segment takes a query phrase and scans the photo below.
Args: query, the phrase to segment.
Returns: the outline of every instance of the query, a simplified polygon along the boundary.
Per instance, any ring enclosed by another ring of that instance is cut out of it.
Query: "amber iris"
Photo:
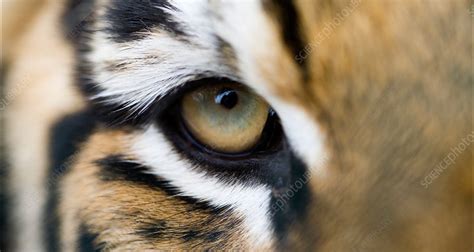
[[[193,137],[201,144],[215,151],[225,153],[239,153],[247,151],[251,149],[259,142],[268,117],[269,105],[260,97],[243,86],[238,84],[228,83],[230,84],[224,84],[204,86],[188,93],[184,96],[181,102],[181,110],[183,121]]]

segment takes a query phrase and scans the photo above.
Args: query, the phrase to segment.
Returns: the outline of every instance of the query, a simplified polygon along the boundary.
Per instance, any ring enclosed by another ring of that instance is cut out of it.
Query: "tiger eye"
[[[205,86],[190,92],[184,96],[181,102],[181,112],[184,123],[194,138],[203,145],[217,152],[230,153],[235,153],[244,152],[250,149],[256,145],[260,139],[268,117],[269,105],[260,97],[241,85],[235,84],[221,84],[219,85]]]

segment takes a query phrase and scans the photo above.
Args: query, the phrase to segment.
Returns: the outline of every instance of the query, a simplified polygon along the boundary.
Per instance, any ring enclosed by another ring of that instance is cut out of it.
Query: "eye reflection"
[[[241,85],[231,83],[225,84],[204,86],[185,95],[181,102],[181,112],[184,123],[194,138],[203,145],[215,151],[225,153],[239,153],[247,151],[251,149],[259,142],[268,117],[269,105],[260,97]]]
[[[238,95],[236,91],[228,88],[223,88],[223,89],[219,91],[215,97],[215,103],[220,105],[228,109],[232,109],[233,107],[237,105],[238,101]]]

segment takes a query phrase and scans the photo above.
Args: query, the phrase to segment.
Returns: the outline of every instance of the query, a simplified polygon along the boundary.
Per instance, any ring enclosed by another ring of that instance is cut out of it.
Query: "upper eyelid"
[[[156,105],[156,109],[153,114],[155,116],[159,116],[172,105],[176,104],[181,97],[186,93],[196,89],[204,85],[210,85],[222,83],[234,83],[244,85],[241,82],[225,77],[214,76],[216,77],[211,77],[197,78],[180,85],[178,85],[170,90],[164,94],[156,101],[155,100]]]

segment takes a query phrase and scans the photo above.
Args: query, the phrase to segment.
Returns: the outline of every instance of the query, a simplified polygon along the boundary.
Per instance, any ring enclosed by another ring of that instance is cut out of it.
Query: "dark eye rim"
[[[173,101],[168,103],[166,107],[162,108],[162,112],[155,117],[155,122],[158,127],[166,138],[172,145],[173,150],[178,154],[193,164],[195,169],[210,175],[226,181],[236,179],[243,181],[248,184],[266,184],[273,185],[282,178],[287,178],[289,170],[285,162],[288,158],[290,152],[288,144],[278,116],[273,109],[268,110],[269,115],[260,140],[252,150],[244,153],[227,155],[211,150],[207,150],[203,149],[199,142],[196,142],[194,137],[190,138],[189,131],[183,131],[185,126],[184,122],[181,117],[180,108],[181,98],[188,92],[190,92],[202,86],[193,82],[193,87],[179,90],[173,94]],[[205,85],[221,84],[222,78],[209,81],[200,81],[200,84]]]
[[[163,112],[158,118],[158,119],[163,129],[167,131],[167,134],[172,136],[171,140],[176,146],[176,142],[184,142],[185,144],[180,143],[179,147],[193,151],[198,151],[209,156],[229,160],[235,160],[246,159],[252,156],[260,156],[272,153],[278,151],[283,137],[283,131],[278,116],[275,111],[271,108],[268,111],[267,120],[262,131],[262,134],[257,144],[250,149],[239,153],[228,153],[217,151],[200,142],[192,133],[186,125],[185,120],[182,116],[181,100],[184,95],[203,86],[216,85],[217,83],[212,82],[209,84],[205,84],[194,87],[192,89],[188,88],[181,92],[179,94],[174,100]],[[245,86],[239,83],[236,83],[236,85]]]
[[[179,115],[176,107],[163,114],[158,120],[158,125],[161,130],[176,152],[191,163],[196,165],[195,168],[208,174],[223,179],[236,178],[241,179],[247,183],[254,183],[259,184],[264,181],[264,183],[273,184],[275,173],[271,164],[282,158],[288,150],[287,144],[277,117],[275,118],[276,122],[267,124],[266,127],[275,127],[271,133],[263,131],[268,135],[262,137],[266,139],[260,142],[253,150],[245,153],[237,154],[224,154],[213,151],[207,151],[198,143],[188,136],[184,135],[186,131],[182,131],[184,123],[176,119]]]
[[[203,87],[224,84],[229,84],[234,85],[239,89],[247,89],[251,91],[246,85],[234,80],[223,77],[207,77],[194,80],[187,83],[180,88],[175,90],[166,97],[160,104],[159,112],[155,114],[155,117],[163,129],[167,130],[167,134],[174,135],[170,140],[176,145],[177,144],[173,142],[182,141],[188,142],[184,147],[188,150],[190,146],[194,147],[193,152],[197,150],[213,157],[219,157],[223,159],[232,160],[246,159],[252,156],[259,156],[271,153],[277,151],[283,137],[283,132],[278,115],[271,107],[268,112],[268,117],[258,143],[250,149],[239,153],[227,153],[216,151],[202,143],[192,134],[185,124],[181,111],[181,101],[185,95],[198,89]]]
[[[235,153],[231,153],[221,152],[215,150],[205,144],[200,142],[191,132],[186,125],[184,117],[182,119],[181,107],[178,105],[176,113],[178,118],[173,120],[178,120],[177,124],[182,136],[193,145],[193,146],[201,151],[213,156],[218,156],[225,159],[236,159],[247,158],[252,155],[257,153],[262,154],[266,153],[267,151],[271,151],[272,147],[276,147],[281,137],[281,127],[279,123],[279,119],[275,112],[270,108],[268,112],[267,120],[262,131],[262,134],[256,145],[249,149],[242,152]]]

